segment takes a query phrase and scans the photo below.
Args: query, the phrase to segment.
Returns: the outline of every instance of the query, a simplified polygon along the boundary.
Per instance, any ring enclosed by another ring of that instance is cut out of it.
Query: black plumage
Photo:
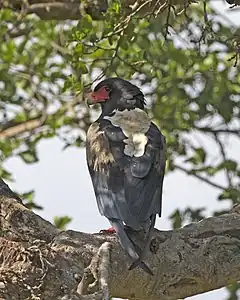
[[[107,217],[119,236],[120,242],[129,255],[133,258],[135,262],[131,267],[132,268],[138,265],[152,275],[151,271],[142,261],[149,247],[151,239],[151,231],[154,226],[157,213],[161,217],[162,195],[162,189],[165,167],[165,159],[164,138],[157,126],[150,121],[144,109],[144,96],[139,88],[129,82],[119,78],[111,78],[101,82],[90,96],[90,102],[93,103],[101,102],[102,112],[98,120],[93,123],[88,130],[86,144],[87,161],[100,213]],[[146,240],[146,247],[139,252],[126,231],[124,225],[136,231],[144,229],[148,232]]]

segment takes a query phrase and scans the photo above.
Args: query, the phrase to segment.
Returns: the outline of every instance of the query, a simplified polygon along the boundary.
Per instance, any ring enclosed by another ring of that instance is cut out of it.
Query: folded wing
[[[141,228],[149,219],[152,215],[157,214],[161,215],[162,195],[162,189],[165,167],[164,138],[157,127],[152,122],[144,135],[130,135],[122,130],[120,126],[115,126],[108,120],[101,119],[97,122],[93,123],[89,129],[86,144],[88,165],[94,188],[100,213],[110,219],[117,219],[122,221],[127,225],[137,230]]]

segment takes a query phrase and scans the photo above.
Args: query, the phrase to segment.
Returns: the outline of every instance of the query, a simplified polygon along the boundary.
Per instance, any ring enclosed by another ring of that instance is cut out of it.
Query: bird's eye
[[[103,87],[105,88],[105,91],[110,92],[112,90],[107,86]]]

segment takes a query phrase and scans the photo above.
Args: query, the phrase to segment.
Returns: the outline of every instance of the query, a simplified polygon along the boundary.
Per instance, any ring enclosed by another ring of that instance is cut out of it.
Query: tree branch
[[[12,10],[20,12],[26,14],[34,13],[38,15],[41,19],[48,20],[52,19],[61,20],[71,19],[73,20],[80,19],[84,13],[90,14],[94,19],[98,20],[102,18],[102,14],[106,12],[108,8],[108,0],[86,0],[82,1],[78,0],[74,0],[70,1],[64,0],[53,1],[49,0],[41,0],[40,2],[35,0],[22,1],[16,0],[9,0],[7,1],[0,1],[0,9],[6,7],[11,8]],[[142,13],[151,12],[154,7],[163,5],[167,0],[152,0],[148,6],[143,9]],[[129,10],[137,4],[138,5],[144,2],[143,0],[139,1],[133,0],[124,1],[124,7]],[[180,5],[185,6],[187,1],[187,3],[196,3],[198,0],[171,0],[171,5]]]
[[[194,170],[190,170],[186,169],[183,167],[179,165],[174,164],[174,168],[184,172],[185,173],[192,176],[197,178],[206,183],[214,187],[222,190],[226,190],[227,188],[212,181],[207,178],[196,173],[194,173]]]
[[[0,139],[3,138],[9,138],[17,136],[27,131],[30,131],[34,129],[38,128],[43,125],[45,118],[44,116],[41,116],[36,118],[24,121],[20,123],[19,123],[12,121],[12,120],[0,126]]]
[[[220,149],[220,151],[222,158],[223,161],[227,161],[227,154],[225,149],[223,143],[219,137],[218,134],[215,133],[214,136],[214,138]],[[233,187],[233,182],[232,178],[231,171],[230,172],[227,168],[225,171],[225,173],[228,184],[229,189]]]
[[[238,129],[232,129],[224,128],[226,129],[222,128],[216,129],[209,127],[203,127],[195,126],[194,128],[200,131],[213,134],[228,134],[237,135],[235,136],[240,137],[240,128]]]
[[[155,230],[147,260],[155,275],[151,277],[139,269],[132,271],[128,271],[129,260],[125,255],[114,235],[98,234],[88,234],[70,230],[61,232],[51,224],[27,209],[13,197],[15,196],[4,182],[0,180],[0,214],[1,228],[0,257],[1,261],[0,276],[0,298],[13,299],[106,299],[109,290],[110,295],[116,297],[155,300],[159,299],[166,300],[183,298],[222,287],[240,280],[240,204],[233,211],[219,217],[207,218],[198,223],[191,224],[178,230],[170,231],[161,231]],[[87,271],[90,279],[85,280]],[[79,284],[84,281],[84,285]]]

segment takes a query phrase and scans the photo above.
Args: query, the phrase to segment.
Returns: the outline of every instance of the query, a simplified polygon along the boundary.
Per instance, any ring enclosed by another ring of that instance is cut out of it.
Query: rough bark
[[[23,206],[21,202],[2,180],[0,183],[0,203],[1,207],[0,216],[1,225],[0,244],[0,299],[20,299],[107,299],[109,294],[116,297],[155,300],[153,299],[178,299],[216,289],[240,280],[240,204],[227,214],[217,217],[206,218],[200,222],[191,224],[178,230],[170,231],[155,231],[148,255],[147,262],[153,271],[155,275],[151,277],[139,269],[128,271],[129,260],[123,252],[115,236],[102,234],[88,234],[69,230],[61,232],[51,224]]]
[[[41,19],[47,20],[51,19],[62,20],[70,19],[75,20],[80,19],[83,14],[86,13],[90,14],[94,19],[98,20],[102,18],[102,14],[107,11],[108,5],[108,0],[73,0],[69,1],[65,0],[59,0],[55,1],[49,0],[40,0],[42,1],[30,0],[26,1],[20,0],[8,0],[6,1],[0,1],[0,7],[8,7],[16,11],[20,11],[26,14],[33,13],[37,14]],[[158,6],[164,4],[167,0],[153,0],[148,2],[150,4],[144,7],[144,13],[148,10],[151,11],[157,4]],[[168,2],[174,5],[187,5],[185,4],[190,3],[199,2],[196,0],[171,0]],[[134,0],[128,0],[123,2],[124,6],[127,10],[132,7],[136,6],[136,3],[145,2],[145,0],[138,1]]]

